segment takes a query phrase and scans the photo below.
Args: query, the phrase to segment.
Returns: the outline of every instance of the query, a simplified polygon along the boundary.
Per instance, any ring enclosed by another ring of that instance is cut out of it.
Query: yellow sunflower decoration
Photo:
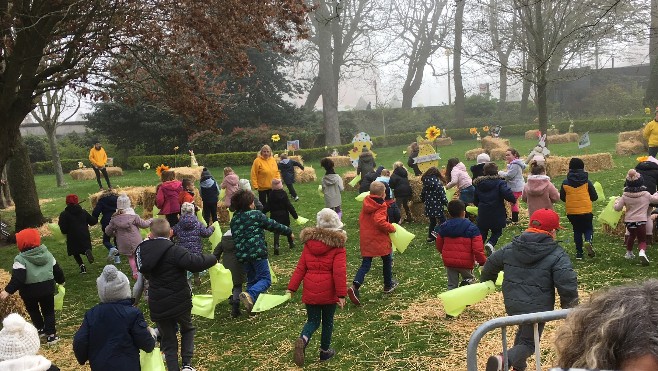
[[[158,177],[161,177],[162,172],[170,169],[170,167],[163,164],[160,164],[156,169],[156,173]]]
[[[485,132],[489,132],[489,126],[485,126],[481,129]]]
[[[426,131],[425,136],[428,140],[433,141],[440,136],[441,132],[441,130],[435,126],[432,126],[426,129]]]
[[[651,113],[651,108],[647,107],[645,109],[645,113],[646,115],[650,115]]]
[[[279,134],[275,134],[271,136],[271,140],[275,142],[277,142],[281,139],[280,138]]]
[[[476,135],[478,132],[476,127],[473,127],[469,129],[469,133],[472,135]]]

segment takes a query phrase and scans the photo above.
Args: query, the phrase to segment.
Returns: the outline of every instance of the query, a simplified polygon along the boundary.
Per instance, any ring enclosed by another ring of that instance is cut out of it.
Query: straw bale
[[[483,148],[488,152],[493,149],[496,148],[504,148],[506,149],[510,147],[510,141],[507,139],[495,138],[490,136],[486,136],[482,138],[481,143],[482,148]]]
[[[229,219],[229,214],[228,209],[224,203],[219,201],[217,209],[217,215],[219,223],[225,225],[225,224],[229,224],[230,220]]]
[[[538,139],[538,135],[539,130],[535,129],[531,130],[529,130],[525,132],[524,137],[527,140],[531,140]]]
[[[200,180],[203,167],[198,167],[194,168],[188,167],[178,167],[176,168],[171,168],[170,170],[175,172],[175,176],[177,180],[182,180],[186,178],[195,180],[195,182]]]
[[[489,151],[490,159],[494,161],[504,160],[505,158],[505,154],[507,151],[507,147],[503,148],[502,147],[500,148],[496,148],[492,149]]]
[[[633,141],[643,142],[644,138],[642,133],[642,129],[638,130],[621,132],[618,135],[618,142]]]
[[[614,162],[610,153],[600,153],[596,154],[576,156],[581,159],[582,159],[585,165],[585,170],[589,172],[595,172],[610,169],[614,167]],[[568,165],[571,158],[572,157],[550,156],[546,158],[547,175],[550,177],[565,175],[568,173]]]
[[[643,143],[635,140],[627,140],[629,141],[624,141],[616,143],[616,154],[625,156],[645,153],[645,148]]]
[[[78,169],[70,171],[69,173],[73,180],[91,180],[96,179],[95,172],[90,168],[84,168],[82,169]],[[123,174],[122,169],[119,167],[106,167],[107,172],[109,177],[122,176]]]
[[[149,187],[118,187],[113,189],[113,193],[117,194],[126,193],[130,200],[133,208],[137,206],[143,206],[143,196],[145,188]],[[90,195],[89,198],[92,208],[95,207],[98,200],[103,193],[102,191]]]
[[[314,182],[317,180],[316,172],[314,168],[310,166],[307,166],[302,170],[296,167],[294,168],[295,174],[295,182],[301,183],[305,183]]]
[[[467,160],[476,160],[477,156],[482,153],[485,153],[486,151],[485,149],[481,148],[474,148],[476,149],[472,149],[465,152],[465,156]]]
[[[580,137],[577,133],[564,133],[566,134],[548,135],[546,141],[546,142],[550,144],[569,143],[574,142],[578,142]]]
[[[559,129],[555,128],[555,129],[550,128],[552,129],[547,129],[547,136],[559,135]]]
[[[156,196],[156,186],[150,187],[145,187],[142,195],[143,214],[145,218],[152,217],[152,209],[155,204]]]
[[[427,223],[430,221],[429,220],[424,213],[424,205],[421,201],[420,203],[412,202],[410,205],[410,209],[413,215],[413,218],[415,222],[420,223]]]
[[[409,175],[408,178],[412,191],[412,202],[415,203],[423,203],[420,199],[420,195],[423,187],[422,186],[421,177],[419,176],[415,176]]]
[[[335,168],[339,167],[353,167],[351,160],[349,156],[328,156],[328,158],[332,160],[334,163]]]
[[[444,137],[440,138],[436,138],[434,142],[436,146],[448,146],[453,144],[453,142],[451,138],[449,137],[442,138]]]
[[[0,318],[4,318],[8,315],[12,313],[17,313],[29,320],[28,314],[25,308],[23,301],[18,294],[14,295],[11,295],[4,300],[0,301]],[[11,274],[3,269],[0,269],[0,287],[5,288],[11,279]]]
[[[352,187],[349,183],[351,181],[356,177],[356,171],[350,171],[343,173],[341,177],[343,181],[345,191],[354,191],[358,190],[358,183],[356,187]]]
[[[626,210],[623,208],[621,216],[615,228],[610,227],[607,223],[601,223],[601,228],[603,233],[608,235],[615,236],[623,237],[626,231],[626,227],[624,221],[625,214]]]

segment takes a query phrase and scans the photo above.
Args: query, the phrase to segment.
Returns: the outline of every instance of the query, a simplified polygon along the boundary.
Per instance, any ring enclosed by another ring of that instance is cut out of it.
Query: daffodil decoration
[[[143,166],[143,168],[147,170],[150,169],[150,164],[148,163],[144,163]]]
[[[648,160],[648,156],[641,156],[636,158],[637,162],[644,162]]]
[[[426,129],[425,136],[428,140],[433,141],[440,136],[441,132],[441,130],[435,126],[430,126],[430,127]]]
[[[175,146],[174,149],[174,151],[178,151],[179,150],[179,146]]]
[[[280,139],[280,138],[279,134],[275,134],[271,136],[271,140],[274,142],[278,142]]]
[[[81,169],[85,168],[85,164],[84,166],[83,162],[78,162],[78,168]]]
[[[646,115],[650,115],[651,113],[651,108],[647,107],[644,110],[644,111]]]
[[[156,173],[158,177],[161,177],[162,172],[170,169],[170,167],[163,164],[160,164],[156,169]]]
[[[476,135],[478,132],[476,127],[473,127],[469,129],[469,133],[472,135]]]
[[[484,126],[482,129],[482,131],[487,132],[489,132],[489,126]]]

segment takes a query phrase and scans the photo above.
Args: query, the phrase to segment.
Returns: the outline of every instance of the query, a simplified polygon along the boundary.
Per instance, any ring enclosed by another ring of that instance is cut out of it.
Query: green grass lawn
[[[446,366],[440,361],[455,342],[464,346],[454,348],[465,356],[468,339],[454,339],[446,326],[450,321],[438,316],[415,322],[403,320],[411,304],[428,303],[446,288],[446,279],[440,258],[433,245],[425,242],[427,225],[417,223],[404,226],[418,236],[404,254],[396,254],[393,272],[400,285],[392,295],[382,294],[381,262],[376,259],[361,291],[363,304],[359,309],[349,304],[336,314],[332,345],[337,351],[337,357],[324,364],[318,363],[319,331],[307,347],[307,368],[312,369],[465,369],[465,365]],[[194,364],[201,370],[230,369],[287,369],[293,367],[291,353],[294,339],[298,336],[305,321],[305,311],[299,291],[290,302],[272,310],[250,317],[230,318],[230,307],[226,301],[217,305],[215,321],[194,316],[197,328]],[[94,250],[98,262],[88,267],[89,275],[80,275],[73,259],[67,256],[65,245],[48,238],[43,239],[62,266],[67,276],[67,292],[64,310],[57,315],[59,334],[64,340],[46,355],[54,357],[62,369],[75,369],[76,364],[70,351],[70,341],[86,310],[98,302],[95,280],[103,268],[106,251],[101,242],[100,227],[92,227]],[[624,249],[619,239],[603,235],[597,222],[595,236],[596,258],[574,262],[578,275],[581,290],[587,291],[656,276],[654,266],[642,267],[635,261],[628,261],[623,258]],[[40,198],[51,200],[42,204],[44,215],[55,218],[63,210],[65,194],[76,193],[83,199],[98,189],[95,181],[68,181],[68,187],[56,188],[54,176],[41,175],[36,177]],[[352,279],[360,263],[358,221],[360,203],[354,200],[356,193],[344,192],[343,197],[343,220],[347,231],[348,281]],[[625,173],[635,163],[635,156],[626,158],[614,155],[615,168],[590,174],[590,180],[601,182],[608,196],[621,194]],[[290,251],[284,242],[281,256],[271,256],[271,263],[279,280],[270,288],[269,293],[283,294],[300,253],[301,245]],[[578,149],[576,143],[551,145],[552,154],[566,156],[587,153],[614,152],[617,134],[591,134],[592,146],[585,152]],[[299,214],[314,221],[316,212],[325,205],[318,194],[317,183],[296,184],[301,201],[294,204]],[[126,171],[124,176],[111,179],[115,186],[155,185],[158,180],[154,171]],[[406,163],[405,147],[375,148],[377,163],[391,168],[393,162],[400,160]],[[451,146],[440,148],[442,166],[451,157],[464,158],[464,152],[478,146],[477,141],[457,141]],[[0,250],[0,267],[9,271],[17,250],[12,246]],[[523,154],[527,154],[537,142],[513,136],[510,143]],[[575,251],[569,229],[558,236],[573,259]],[[505,229],[499,247],[523,230],[520,226]],[[239,177],[248,177],[249,167],[236,167]],[[304,163],[315,167],[320,178],[323,174],[318,161]],[[210,168],[217,180],[222,180],[222,169]],[[130,277],[128,264],[124,258],[119,267]],[[210,292],[207,277],[199,293]],[[595,215],[605,206],[605,202],[596,202]],[[148,318],[147,304],[142,301],[139,305]],[[3,211],[1,217],[13,219],[12,212]],[[564,215],[564,204],[557,204],[557,212]],[[552,179],[558,186],[564,177]],[[650,258],[658,259],[651,249],[648,254]],[[301,228],[293,225],[297,237]],[[342,173],[352,169],[343,168],[336,171]],[[570,226],[563,215],[562,224]],[[465,313],[481,309],[476,306]],[[466,161],[467,168],[475,162]],[[88,201],[82,206],[90,209]],[[268,233],[269,245],[273,236]]]

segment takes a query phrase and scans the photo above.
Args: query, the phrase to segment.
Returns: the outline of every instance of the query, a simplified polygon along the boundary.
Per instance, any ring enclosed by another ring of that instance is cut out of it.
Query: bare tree
[[[453,56],[453,72],[455,91],[455,122],[457,127],[463,127],[465,122],[465,93],[463,83],[461,70],[462,42],[465,0],[455,0],[456,4],[455,18]]]

